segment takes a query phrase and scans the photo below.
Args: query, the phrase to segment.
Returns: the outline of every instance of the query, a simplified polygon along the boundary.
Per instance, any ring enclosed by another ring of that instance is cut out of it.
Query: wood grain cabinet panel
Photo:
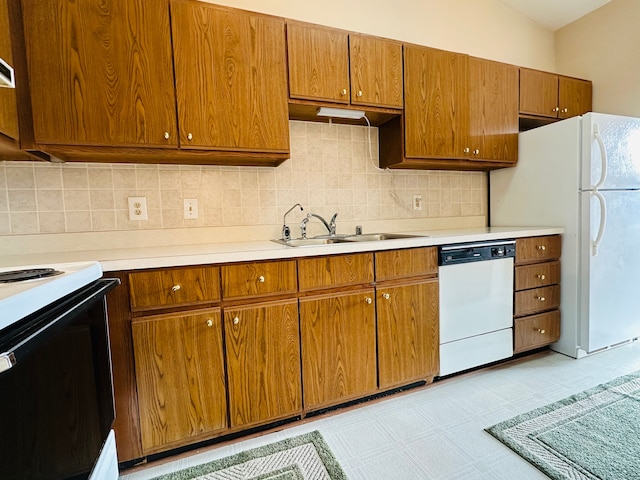
[[[155,316],[135,320],[132,327],[143,451],[146,455],[169,447],[183,445],[210,436],[227,429],[227,409],[220,309],[215,309]]]
[[[216,149],[242,151],[289,152],[289,143],[285,49],[285,19],[188,0],[170,0],[177,101],[181,148]]]
[[[534,313],[541,311],[558,308],[560,304],[560,284],[544,287],[515,292],[514,311],[514,315],[517,317]]]
[[[426,282],[393,287],[378,288],[376,292],[378,348],[379,389],[385,389],[406,384],[412,381],[430,379],[437,375],[439,370],[439,327],[438,280],[434,279]]]
[[[555,74],[524,68],[520,68],[520,89],[519,112],[525,114],[555,118],[557,117],[558,107],[558,76]]]
[[[248,307],[225,309],[224,314],[229,397],[229,407],[231,427],[240,427],[258,424],[300,414],[302,410],[302,396],[298,304],[296,300],[290,300],[285,302],[264,304]]]
[[[284,261],[256,262],[222,266],[222,282],[223,298],[227,300],[246,299],[276,294],[295,294],[297,291],[296,264],[295,260]]]
[[[139,311],[181,306],[196,305],[215,302],[220,300],[220,272],[219,267],[201,267],[172,268],[149,271],[133,272],[129,274],[131,302],[132,310]]]
[[[373,283],[374,279],[373,253],[360,253],[359,254],[331,255],[320,257],[304,258],[298,259],[298,272],[299,292],[305,292],[312,290],[338,288],[351,285],[360,285]]]
[[[437,247],[422,247],[418,248],[380,251],[375,252],[375,274],[377,282],[416,276],[437,275],[438,271]]]
[[[561,237],[558,235],[549,236],[529,237],[516,239],[516,253],[515,264],[519,265],[559,259],[561,255]]]
[[[309,411],[333,404],[338,404],[373,393],[377,390],[376,367],[375,291],[371,288],[357,293],[329,295],[317,297],[308,297],[300,299],[300,321],[302,352],[302,368],[304,391],[303,395],[305,410]]]
[[[560,313],[557,309],[553,311],[514,320],[514,353],[518,353],[547,345],[557,341],[560,336]]]
[[[4,135],[14,140],[18,140],[19,136],[17,103],[15,89],[0,88],[0,134]],[[0,57],[13,67],[13,55],[9,19],[8,0],[0,0]]]
[[[102,146],[177,146],[177,133],[169,12],[166,0],[90,0],[75,2],[64,0],[39,0],[22,2],[35,137],[36,143]]]
[[[560,261],[538,263],[527,266],[515,266],[515,287],[516,291],[540,287],[560,283]]]
[[[557,117],[563,119],[585,114],[592,111],[592,83],[593,82],[569,77],[559,76],[558,81],[558,94],[559,98],[558,103],[559,109]]]

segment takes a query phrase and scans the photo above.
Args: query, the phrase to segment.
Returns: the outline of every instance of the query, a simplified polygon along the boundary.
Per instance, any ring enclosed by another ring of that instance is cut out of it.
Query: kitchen
[[[3,163],[7,185],[4,223],[3,252],[18,255],[27,251],[44,256],[55,249],[60,262],[74,257],[69,251],[102,248],[125,248],[133,242],[138,246],[189,245],[196,230],[199,244],[217,241],[239,241],[249,238],[270,239],[280,235],[281,215],[296,202],[302,203],[306,209],[327,217],[338,211],[338,231],[353,231],[356,225],[364,225],[364,232],[416,230],[416,219],[420,219],[420,231],[481,227],[486,224],[487,208],[486,174],[477,172],[417,171],[391,174],[374,170],[368,155],[368,130],[362,127],[327,126],[293,121],[291,125],[292,160],[273,171],[248,167],[176,167],[115,164],[107,167],[101,164],[31,165]],[[466,31],[463,36],[441,31],[441,37],[409,38],[357,24],[358,15],[339,14],[343,22],[350,17],[354,24],[340,24],[322,19],[329,9],[305,10],[306,17],[288,12],[267,12],[324,24],[395,38],[551,71],[592,79],[597,88],[600,73],[610,75],[611,81],[625,81],[610,64],[606,72],[588,70],[604,63],[601,59],[578,66],[572,38],[561,41],[571,30],[559,32],[555,41],[558,53],[553,52],[554,35],[492,2],[469,17],[455,20],[456,29]],[[594,110],[633,115],[634,95],[615,98],[621,89],[613,88],[594,91]],[[435,7],[421,16],[415,12],[407,18],[424,18],[416,32],[436,36],[442,18],[454,18],[457,13],[451,7]],[[126,199],[135,186],[136,196],[147,197],[149,220],[128,223]],[[182,198],[198,198],[201,216],[194,221],[182,219]],[[414,195],[422,195],[422,211],[409,208]],[[633,8],[623,2],[613,2],[607,15],[622,15],[613,7]],[[334,173],[348,167],[349,182]],[[313,189],[321,172],[324,188]],[[488,24],[496,34],[491,36],[482,35]],[[298,218],[290,224],[297,237]],[[376,134],[372,132],[373,155],[375,159]],[[580,22],[572,28],[588,28],[592,39],[593,27],[582,27]],[[259,197],[248,191],[247,186],[260,191]],[[310,222],[310,229],[320,228],[321,224]],[[599,94],[608,100],[598,105]],[[317,172],[319,160],[327,163]],[[621,42],[621,51],[630,43]],[[335,152],[343,162],[335,161]]]

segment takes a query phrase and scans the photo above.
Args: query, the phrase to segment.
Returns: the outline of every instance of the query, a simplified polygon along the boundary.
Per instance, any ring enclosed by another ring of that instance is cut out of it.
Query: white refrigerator
[[[551,349],[578,358],[640,337],[640,118],[591,113],[519,133],[518,163],[516,167],[490,172],[490,225],[495,226],[564,226],[561,265],[561,338]]]

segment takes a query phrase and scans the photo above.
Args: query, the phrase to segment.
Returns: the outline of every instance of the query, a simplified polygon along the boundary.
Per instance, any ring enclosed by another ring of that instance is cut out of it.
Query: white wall
[[[552,32],[536,24],[498,0],[324,0],[320,1],[298,0],[207,0],[214,3],[355,31],[472,55],[484,58],[550,71],[554,69],[554,37]]]
[[[640,117],[640,62],[639,58],[640,30],[638,23],[640,19],[640,0],[614,0],[609,3],[562,29],[556,32],[556,70],[560,73],[593,80],[593,110],[599,112]]]

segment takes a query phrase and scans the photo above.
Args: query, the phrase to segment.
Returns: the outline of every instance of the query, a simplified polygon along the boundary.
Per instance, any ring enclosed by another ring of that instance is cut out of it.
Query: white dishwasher
[[[441,246],[439,251],[440,351],[440,376],[448,375],[513,356],[513,265],[515,254],[515,240],[504,241],[469,243]]]

